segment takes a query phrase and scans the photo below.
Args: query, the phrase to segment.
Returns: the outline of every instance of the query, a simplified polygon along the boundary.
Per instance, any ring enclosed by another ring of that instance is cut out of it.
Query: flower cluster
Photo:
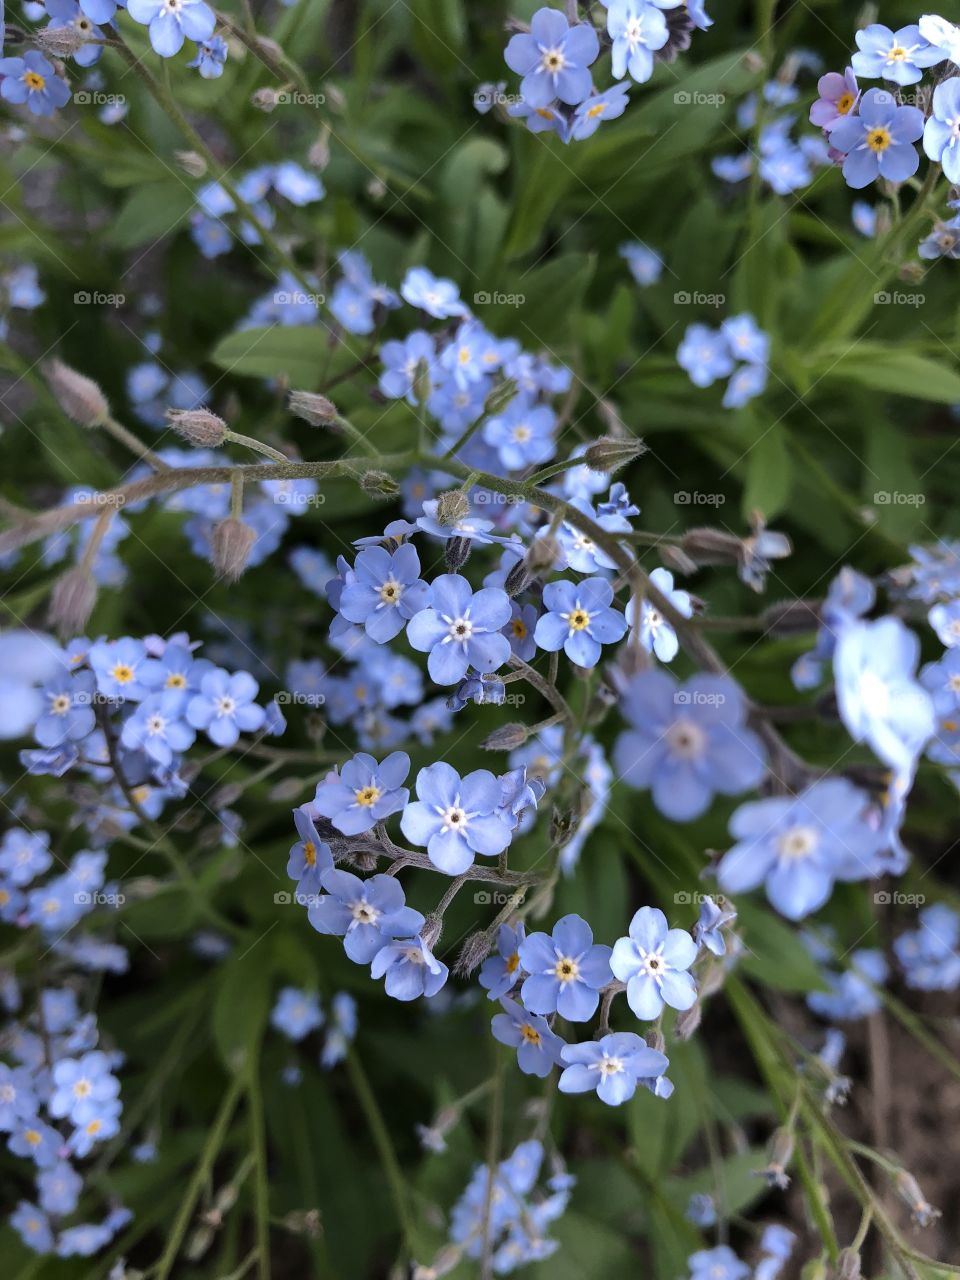
[[[678,361],[696,387],[710,387],[717,379],[729,376],[722,403],[725,408],[740,408],[763,392],[767,381],[769,350],[769,338],[749,312],[726,319],[717,330],[700,323],[689,325],[677,353]]]
[[[324,1030],[323,1044],[319,1056],[319,1064],[328,1071],[345,1058],[357,1031],[357,1009],[355,1000],[346,992],[338,992],[331,997],[329,1014],[324,1013],[318,995],[314,992],[292,987],[285,987],[279,992],[270,1016],[271,1025],[288,1040],[298,1045],[320,1029]],[[284,1082],[290,1085],[300,1084],[302,1069],[294,1059],[284,1070]]]

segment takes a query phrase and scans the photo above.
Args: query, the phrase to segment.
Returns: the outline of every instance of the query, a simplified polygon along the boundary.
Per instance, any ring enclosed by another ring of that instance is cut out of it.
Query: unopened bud
[[[96,582],[88,571],[80,567],[76,567],[59,576],[53,588],[48,613],[49,622],[63,633],[73,635],[82,633],[95,605],[98,593]]]
[[[432,383],[430,375],[430,367],[426,360],[421,358],[417,364],[413,379],[412,388],[415,399],[419,404],[424,404],[432,392]]]
[[[726,974],[723,964],[710,963],[704,971],[699,982],[701,1000],[705,1000],[722,988],[724,984]]]
[[[420,931],[420,937],[427,948],[433,950],[441,937],[443,925],[442,916],[431,914],[426,919]]]
[[[690,1008],[680,1013],[676,1020],[674,1029],[676,1038],[681,1041],[689,1040],[695,1033],[701,1024],[702,1011],[700,1002],[698,999]]]
[[[447,490],[439,496],[437,503],[437,519],[439,524],[443,526],[456,526],[470,515],[470,503],[462,489]]]
[[[837,1280],[860,1280],[862,1260],[859,1251],[852,1248],[843,1248],[837,1257],[836,1270]]]
[[[307,161],[312,167],[322,171],[326,169],[330,160],[330,148],[329,144],[330,132],[329,126],[324,124],[317,138],[308,150]]]
[[[175,158],[181,169],[191,177],[199,179],[206,175],[208,166],[204,157],[195,151],[179,150],[174,153]]]
[[[294,390],[289,393],[288,405],[290,412],[313,427],[329,426],[335,422],[338,415],[335,405],[325,396],[300,390]]]
[[[606,436],[596,441],[587,448],[583,456],[584,463],[590,468],[612,474],[646,452],[648,447],[637,437],[622,437]]]
[[[263,112],[269,113],[273,111],[281,100],[281,91],[270,87],[263,87],[255,91],[251,98],[252,105]]]
[[[941,1211],[933,1207],[926,1199],[913,1175],[904,1170],[900,1170],[894,1180],[897,1192],[903,1201],[909,1206],[914,1223],[921,1227],[925,1227],[941,1216]]]
[[[78,425],[88,428],[97,427],[109,418],[110,410],[103,392],[94,381],[76,371],[56,358],[46,364],[44,371],[51,391],[66,415]]]
[[[357,869],[365,873],[371,872],[375,870],[377,865],[377,860],[376,855],[367,852],[363,852],[355,855],[354,862]]]
[[[364,473],[360,480],[360,486],[364,493],[373,498],[393,498],[399,493],[400,487],[395,478],[388,473],[376,470],[369,470]]]
[[[535,538],[529,547],[526,557],[526,565],[532,577],[543,577],[551,572],[560,556],[561,550],[559,543],[551,534],[546,533]]]
[[[787,636],[807,633],[817,629],[821,620],[819,602],[812,600],[797,600],[776,603],[765,609],[761,616],[763,629],[777,636]]]
[[[482,749],[492,751],[510,751],[518,748],[525,743],[529,735],[529,731],[523,724],[514,723],[503,726],[491,733],[481,744]]]
[[[666,1043],[662,1031],[655,1028],[647,1032],[645,1039],[647,1046],[659,1053],[665,1053]]]
[[[659,554],[664,566],[676,573],[688,575],[696,571],[698,565],[678,546],[664,543],[658,548]]]
[[[768,1164],[764,1169],[755,1171],[758,1176],[764,1177],[770,1186],[785,1190],[789,1186],[790,1180],[786,1172],[794,1151],[794,1135],[791,1129],[783,1127],[775,1131],[770,1144],[768,1155]]]
[[[498,415],[504,411],[516,397],[519,387],[515,379],[507,378],[492,389],[486,398],[484,404],[484,415],[489,417]]]
[[[88,41],[87,36],[74,25],[44,28],[32,34],[33,41],[43,52],[58,58],[66,58],[75,55]]]
[[[923,264],[918,261],[907,260],[900,265],[898,269],[898,275],[899,279],[907,283],[917,283],[923,278],[925,271]]]
[[[530,585],[532,578],[525,560],[524,558],[513,565],[506,575],[504,581],[504,591],[512,598],[518,595]]]
[[[491,941],[489,935],[485,930],[473,934],[468,937],[459,954],[454,966],[455,976],[468,977],[479,967],[489,954],[491,946]]]
[[[218,448],[227,437],[227,426],[223,419],[214,413],[204,408],[189,410],[167,409],[166,414],[168,425],[190,443],[200,448]]]
[[[549,833],[549,839],[551,844],[557,847],[562,847],[568,843],[575,833],[579,823],[579,816],[570,811],[564,811],[554,808],[551,818]]]
[[[320,1212],[316,1208],[307,1210],[295,1210],[288,1213],[283,1220],[284,1227],[293,1234],[306,1236],[315,1239],[320,1237],[322,1233],[322,1224]]]
[[[691,530],[682,537],[681,550],[688,555],[695,565],[714,564],[734,564],[739,562],[741,551],[741,540],[734,535],[708,528]]]
[[[219,522],[214,528],[211,540],[212,562],[217,573],[231,582],[237,581],[247,566],[250,553],[257,536],[255,530],[243,521],[234,517],[227,517]]]
[[[472,547],[472,539],[456,536],[446,540],[444,554],[446,566],[451,573],[456,573],[467,563]]]

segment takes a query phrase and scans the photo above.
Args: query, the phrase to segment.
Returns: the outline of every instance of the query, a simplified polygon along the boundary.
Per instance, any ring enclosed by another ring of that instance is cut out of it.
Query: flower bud
[[[528,549],[525,561],[529,573],[534,577],[543,577],[550,573],[560,556],[560,546],[557,540],[551,534],[547,533],[535,538]]]
[[[648,447],[637,437],[623,437],[605,436],[596,441],[587,448],[583,456],[584,463],[592,469],[612,474],[646,452]]]
[[[676,573],[688,575],[696,571],[698,565],[678,546],[664,543],[658,548],[659,554],[664,566]]]
[[[836,1272],[837,1280],[860,1280],[862,1260],[859,1251],[849,1248],[843,1248],[837,1257]]]
[[[807,633],[817,629],[821,621],[820,602],[813,600],[796,600],[776,603],[764,610],[761,616],[761,622],[764,629],[777,636],[788,636]]]
[[[31,34],[33,41],[43,52],[58,58],[66,58],[74,55],[89,41],[84,33],[72,24],[59,27],[48,27]]]
[[[484,415],[488,417],[497,415],[503,412],[515,398],[519,389],[517,381],[511,378],[507,378],[492,389],[486,398],[484,404]]]
[[[432,384],[430,374],[430,367],[425,359],[421,358],[418,362],[414,376],[412,388],[416,402],[422,405],[429,397],[432,390]]]
[[[472,547],[472,539],[456,536],[447,540],[444,553],[446,566],[451,573],[456,573],[467,563]]]
[[[443,927],[442,915],[430,914],[426,919],[420,931],[420,937],[427,948],[433,950],[440,939]]]
[[[329,426],[335,422],[338,415],[336,407],[327,397],[314,393],[293,389],[289,394],[288,406],[291,413],[314,427]]]
[[[169,426],[190,443],[199,448],[218,448],[227,437],[227,425],[219,416],[204,408],[189,410],[166,409],[166,418]]]
[[[528,587],[532,580],[525,560],[519,560],[506,574],[504,582],[504,591],[512,598],[518,595]]]
[[[374,498],[393,498],[398,494],[400,488],[395,478],[388,473],[377,470],[369,470],[364,473],[360,480],[360,487],[367,496]]]
[[[50,389],[66,415],[78,425],[88,428],[100,426],[110,415],[109,405],[99,386],[92,380],[72,369],[57,358],[46,363],[44,370]]]
[[[263,87],[255,91],[251,97],[251,102],[254,107],[266,113],[274,111],[280,100],[281,91],[270,87]]]
[[[491,940],[487,931],[478,931],[469,936],[463,946],[454,965],[454,972],[456,976],[467,977],[475,971],[488,956],[491,948]]]
[[[708,528],[689,530],[682,538],[681,548],[697,566],[708,564],[734,564],[739,561],[741,550],[741,540],[734,535]]]
[[[461,488],[446,491],[439,495],[437,506],[437,521],[444,526],[453,526],[458,524],[470,515],[470,502]]]
[[[695,1033],[700,1025],[702,1014],[701,1004],[698,999],[690,1008],[680,1013],[676,1020],[674,1029],[676,1038],[681,1041],[689,1040]]]
[[[648,1047],[660,1053],[665,1053],[666,1043],[662,1031],[656,1028],[652,1028],[645,1036],[645,1040]]]
[[[219,522],[214,528],[211,540],[212,562],[217,573],[231,582],[236,581],[243,573],[248,563],[250,552],[257,537],[255,530],[243,521],[233,517],[227,517]]]
[[[199,179],[205,176],[207,172],[207,163],[203,156],[194,151],[181,150],[175,151],[174,156],[181,169],[191,177]]]
[[[52,591],[48,614],[49,622],[65,634],[76,635],[82,632],[93,610],[98,594],[97,586],[91,574],[83,568],[76,567],[59,576]]]
[[[918,1226],[925,1227],[941,1216],[941,1211],[933,1207],[925,1198],[914,1176],[905,1170],[900,1170],[894,1180],[896,1190],[902,1200],[909,1206],[914,1223]]]
[[[784,1190],[788,1188],[790,1179],[785,1171],[792,1158],[794,1147],[794,1136],[791,1129],[783,1127],[776,1130],[771,1140],[768,1155],[768,1164],[764,1169],[755,1171],[757,1175],[765,1178],[769,1186]]]
[[[330,160],[330,148],[329,144],[330,132],[329,126],[324,124],[314,142],[308,150],[307,161],[310,166],[322,171],[326,169]]]
[[[529,731],[523,724],[513,723],[501,727],[490,734],[481,744],[482,749],[492,751],[510,751],[518,748],[525,743],[529,735]]]

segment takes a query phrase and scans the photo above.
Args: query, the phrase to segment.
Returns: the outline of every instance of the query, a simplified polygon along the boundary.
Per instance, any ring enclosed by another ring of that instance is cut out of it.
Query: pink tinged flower
[[[859,87],[853,69],[848,67],[843,74],[833,72],[825,74],[818,82],[819,99],[810,107],[809,119],[811,123],[822,128],[828,133],[843,120],[855,112],[860,98]]]

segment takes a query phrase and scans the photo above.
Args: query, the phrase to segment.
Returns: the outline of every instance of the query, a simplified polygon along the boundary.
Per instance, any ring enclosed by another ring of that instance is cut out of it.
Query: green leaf
[[[832,354],[824,356],[813,365],[814,381],[830,382],[839,381],[853,382],[874,390],[919,399],[949,404],[960,403],[960,374],[946,358],[931,359],[925,356],[887,344],[860,342],[839,356]]]
[[[306,390],[316,390],[323,378],[328,336],[327,330],[320,326],[273,326],[269,328],[253,328],[231,333],[218,344],[210,356],[211,360],[229,373],[265,378],[285,375],[291,386]]]
[[[745,518],[749,518],[752,512],[759,511],[769,520],[781,511],[786,504],[790,492],[792,477],[792,464],[786,445],[786,430],[780,423],[767,428],[750,450],[745,459],[746,481],[742,501],[742,510]]]
[[[230,1071],[238,1072],[245,1069],[256,1055],[269,1010],[271,967],[265,945],[262,938],[241,955],[226,961],[214,999],[212,1019],[214,1040],[223,1061]]]
[[[189,187],[179,181],[155,182],[139,187],[130,194],[108,232],[108,238],[120,248],[131,248],[152,241],[162,239],[178,230],[184,219],[195,206],[195,196]]]
[[[779,990],[804,993],[826,988],[816,964],[795,930],[774,915],[773,908],[765,904],[761,905],[745,899],[738,899],[737,905],[739,926],[746,950],[741,962],[742,968],[755,979]]]

